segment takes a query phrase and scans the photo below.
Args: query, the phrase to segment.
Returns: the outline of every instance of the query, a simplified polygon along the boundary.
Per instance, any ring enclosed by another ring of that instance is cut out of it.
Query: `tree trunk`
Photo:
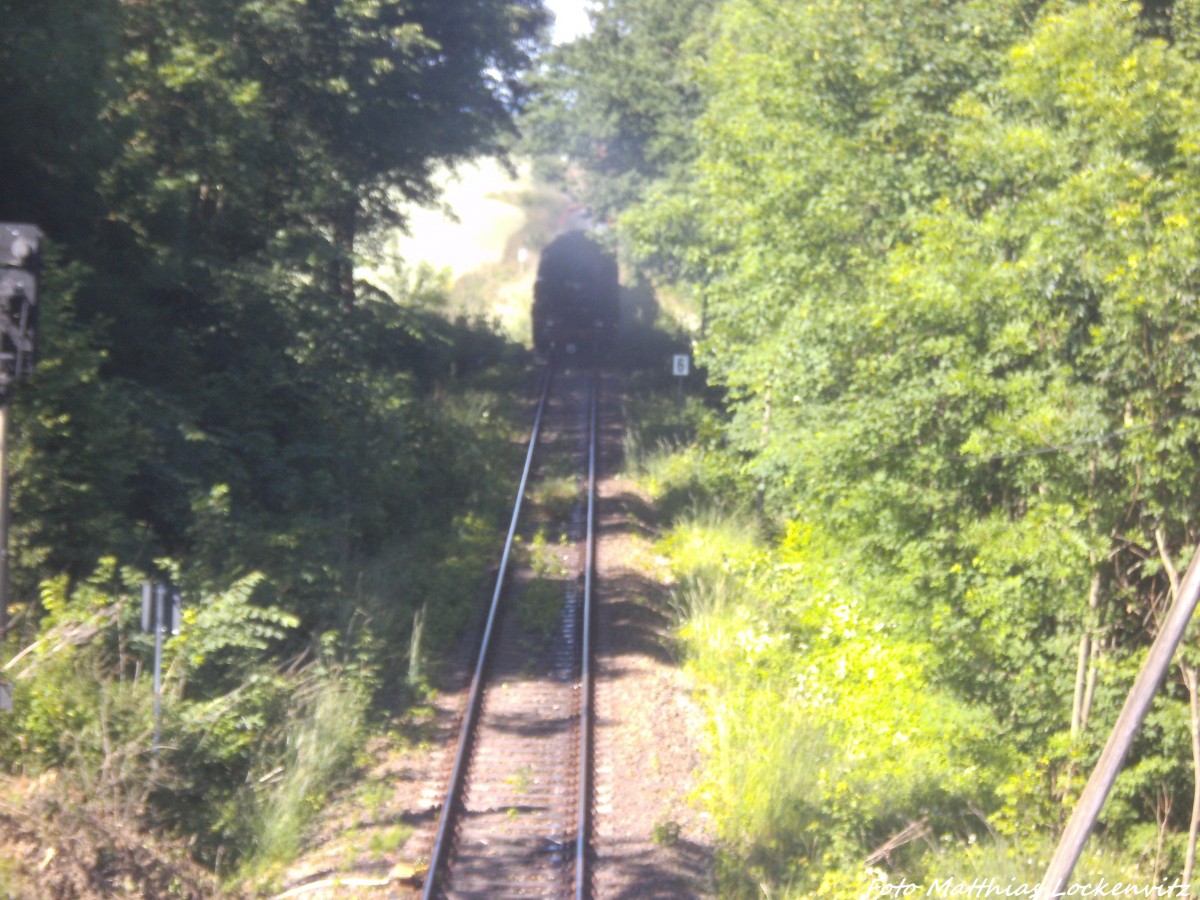
[[[767,384],[764,395],[764,409],[760,432],[760,447],[763,451],[767,447],[770,435],[772,408],[772,383]],[[765,513],[765,484],[760,481],[756,494],[756,511],[761,521]]]
[[[1100,650],[1101,646],[1099,640],[1093,639],[1091,643],[1088,674],[1083,700],[1082,715],[1083,728],[1087,727],[1093,703],[1099,667]]]
[[[1072,740],[1076,740],[1086,728],[1094,694],[1098,648],[1097,641],[1093,634],[1097,624],[1097,614],[1101,584],[1100,574],[1096,571],[1092,578],[1089,591],[1088,610],[1083,634],[1080,639],[1077,660],[1077,666],[1070,732]]]
[[[1084,696],[1091,650],[1091,636],[1086,625],[1085,630],[1080,638],[1077,655],[1077,665],[1070,728],[1070,735],[1073,742],[1077,740],[1081,734],[1084,726],[1083,717]]]

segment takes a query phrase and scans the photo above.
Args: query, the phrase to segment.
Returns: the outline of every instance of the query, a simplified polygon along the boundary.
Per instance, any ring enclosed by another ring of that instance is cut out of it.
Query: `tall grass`
[[[291,722],[287,739],[287,753],[281,767],[262,787],[254,815],[254,850],[242,867],[244,875],[252,879],[270,877],[274,870],[297,855],[307,826],[359,747],[365,731],[368,696],[364,688],[335,672],[327,672],[318,678]]]
[[[755,896],[787,880],[790,869],[806,865],[821,847],[818,811],[812,807],[821,794],[819,779],[832,754],[821,728],[789,707],[786,688],[769,672],[748,664],[740,642],[753,628],[755,598],[747,592],[742,574],[763,552],[754,520],[747,513],[718,508],[695,507],[677,522],[660,545],[678,579],[671,599],[686,649],[689,669],[700,686],[707,719],[706,755],[699,795],[714,813],[725,850],[722,859],[722,888],[724,896]]]
[[[835,752],[819,725],[787,704],[785,691],[727,667],[721,683],[712,685],[713,695],[708,707],[710,719],[710,744],[702,790],[708,793],[709,803],[720,810],[720,833],[728,852],[723,859],[721,875],[728,896],[757,895],[763,884],[785,884],[818,864],[831,839],[821,810],[822,785],[835,761]]]
[[[981,772],[984,723],[975,712],[932,686],[923,663],[923,646],[894,637],[865,611],[855,590],[828,561],[815,558],[820,542],[783,552],[760,541],[750,514],[702,507],[678,522],[660,545],[678,579],[673,598],[690,670],[699,685],[707,716],[707,748],[700,795],[713,814],[724,849],[720,870],[722,896],[860,897],[871,882],[864,858],[892,835],[936,809],[964,808],[965,800],[987,789]],[[892,855],[906,865],[926,851],[916,844]]]
[[[706,758],[699,790],[700,798],[714,813],[724,848],[720,873],[723,897],[758,896],[789,881],[793,871],[808,867],[824,846],[820,809],[821,786],[834,754],[819,724],[804,716],[788,700],[788,686],[771,672],[748,663],[743,647],[745,636],[753,632],[753,599],[735,573],[753,552],[753,528],[744,518],[710,511],[677,527],[665,543],[681,577],[672,597],[691,672],[701,687],[707,722]]]
[[[423,671],[421,649],[427,603],[414,614],[410,642],[406,682],[410,688],[417,688],[423,681]]]

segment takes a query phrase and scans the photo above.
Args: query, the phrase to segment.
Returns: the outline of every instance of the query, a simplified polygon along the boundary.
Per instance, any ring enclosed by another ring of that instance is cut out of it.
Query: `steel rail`
[[[595,557],[595,508],[598,406],[597,391],[598,375],[593,373],[590,392],[590,401],[588,455],[588,483],[586,525],[586,543],[583,600],[580,693],[580,736],[575,881],[575,900],[584,900],[588,897],[587,856],[591,805],[592,713],[591,633],[593,576]]]
[[[519,487],[482,639],[481,646],[460,731],[458,747],[441,813],[437,832],[422,893],[423,900],[432,900],[445,857],[451,843],[451,827],[470,753],[470,738],[477,720],[481,704],[484,675],[494,625],[496,621],[509,560],[513,544],[552,378],[551,369],[546,367]]]

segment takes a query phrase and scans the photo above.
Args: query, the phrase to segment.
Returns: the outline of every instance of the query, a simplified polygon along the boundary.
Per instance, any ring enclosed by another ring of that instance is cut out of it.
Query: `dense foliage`
[[[309,810],[322,774],[344,766],[368,699],[395,697],[395,680],[378,677],[407,652],[413,617],[428,603],[427,637],[462,619],[461,611],[438,606],[469,597],[491,508],[472,467],[504,462],[506,434],[469,380],[509,352],[504,339],[483,327],[438,316],[422,284],[400,285],[392,296],[356,283],[354,267],[381,228],[401,223],[405,203],[433,199],[436,169],[505,150],[524,92],[518,78],[537,48],[547,17],[540,0],[214,0],[55,0],[33,4],[4,1],[0,42],[0,221],[37,223],[46,234],[39,371],[15,393],[9,449],[13,484],[13,589],[4,676],[15,684],[16,713],[0,719],[0,755],[9,771],[33,777],[50,766],[76,767],[71,803],[116,802],[121,813],[192,836],[198,858],[228,870],[246,856],[286,856],[282,803]],[[148,750],[150,640],[138,634],[137,583],[146,576],[171,577],[185,589],[183,633],[168,641],[163,752],[152,762]],[[296,757],[311,742],[328,758]],[[287,775],[258,784],[276,766]]]
[[[650,183],[671,177],[696,151],[687,129],[690,119],[700,111],[700,95],[690,75],[701,46],[692,38],[714,4],[713,0],[685,0],[671,4],[650,0],[608,1],[592,11],[593,27],[587,38],[552,49],[530,81],[537,100],[521,119],[526,147],[549,172],[556,171],[586,198],[600,217],[611,216],[636,200]],[[573,182],[564,163],[589,173],[583,184]]]
[[[766,884],[821,896],[860,892],[876,878],[985,874],[1031,882],[1104,739],[1198,539],[1200,379],[1196,208],[1200,205],[1198,11],[1193,3],[1141,5],[1118,0],[919,3],[848,0],[819,4],[733,0],[708,5],[610,0],[597,11],[597,36],[559,55],[540,114],[564,130],[577,126],[604,147],[623,145],[609,131],[643,150],[612,188],[613,163],[576,135],[568,149],[602,203],[617,197],[623,233],[637,256],[693,289],[707,312],[695,353],[724,397],[719,420],[675,474],[737,486],[769,536],[759,549],[689,552],[684,525],[672,546],[690,586],[684,596],[697,669],[712,688],[711,798],[727,843],[729,887]],[[1192,799],[1200,757],[1194,647],[1179,658],[1106,809],[1103,833],[1144,882],[1190,871],[1197,821]],[[632,54],[667,40],[696,49],[676,103],[657,121],[640,108],[672,82],[604,50],[615,33]],[[695,8],[683,35],[642,23]],[[562,125],[563,109],[591,110],[612,101],[605,114]],[[642,164],[670,145],[671,172]],[[789,778],[776,774],[788,758],[812,760]],[[689,560],[727,560],[714,572]]]

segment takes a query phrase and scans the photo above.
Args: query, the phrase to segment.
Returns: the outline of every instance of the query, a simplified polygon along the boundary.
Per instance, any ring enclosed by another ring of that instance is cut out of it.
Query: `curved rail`
[[[431,900],[451,841],[451,827],[470,752],[470,738],[479,714],[486,663],[512,548],[552,378],[552,373],[548,367],[544,375],[541,393],[536,411],[527,453],[487,619],[460,732],[458,746],[433,848],[422,894],[423,900]]]

